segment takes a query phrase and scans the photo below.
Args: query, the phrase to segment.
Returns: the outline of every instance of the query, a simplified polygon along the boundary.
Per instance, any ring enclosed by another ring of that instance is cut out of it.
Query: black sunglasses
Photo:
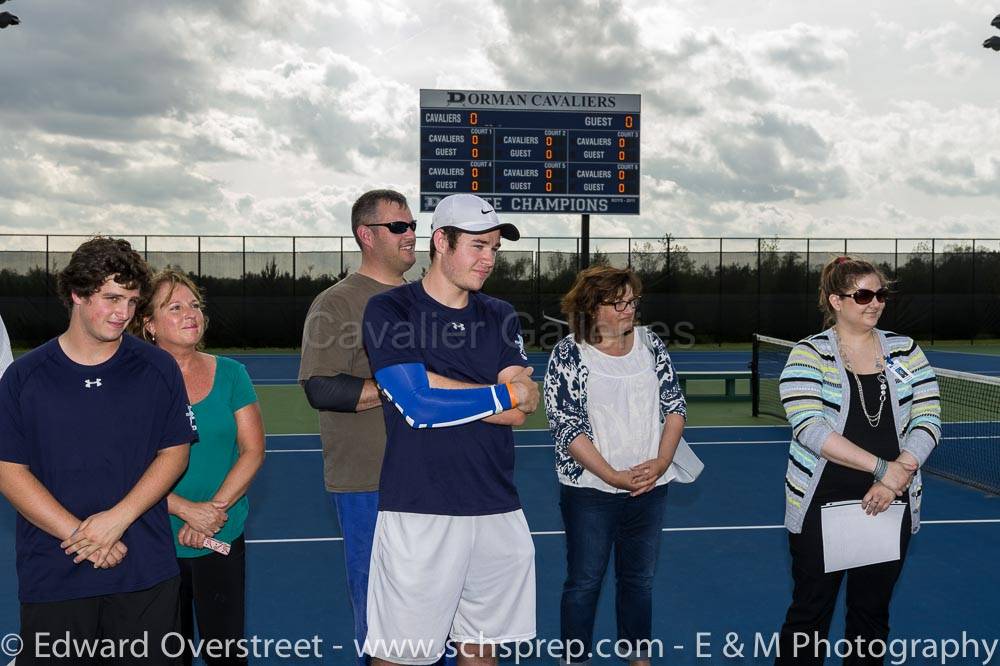
[[[392,234],[404,234],[408,229],[415,232],[417,225],[417,220],[405,221],[400,220],[386,223],[369,224],[364,226],[373,227],[386,227]]]
[[[888,289],[883,287],[877,291],[873,291],[868,289],[859,289],[851,294],[837,294],[842,298],[853,298],[857,304],[862,305],[870,304],[873,299],[877,299],[879,303],[884,303],[890,297],[891,293]]]

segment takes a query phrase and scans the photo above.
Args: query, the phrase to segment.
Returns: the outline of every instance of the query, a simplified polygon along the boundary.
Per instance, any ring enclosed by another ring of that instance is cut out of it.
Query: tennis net
[[[943,431],[941,441],[924,466],[925,471],[995,494],[1000,494],[1000,378],[938,368],[934,368],[941,392]],[[794,343],[790,341],[754,335],[751,387],[753,415],[771,415],[784,419],[785,415],[778,389],[779,378]]]

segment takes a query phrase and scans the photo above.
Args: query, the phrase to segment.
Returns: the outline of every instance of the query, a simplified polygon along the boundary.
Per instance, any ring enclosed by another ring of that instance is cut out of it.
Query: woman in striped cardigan
[[[792,562],[793,596],[781,631],[779,664],[823,663],[824,649],[815,643],[828,634],[836,599],[845,574],[847,579],[847,611],[845,636],[855,647],[844,663],[883,663],[870,655],[882,653],[889,630],[889,603],[905,557],[910,535],[918,530],[922,486],[920,469],[940,438],[940,404],[937,380],[920,347],[910,338],[875,328],[889,296],[886,277],[871,262],[842,256],[826,264],[820,278],[820,303],[829,328],[796,344],[780,377],[780,395],[793,431],[786,480],[786,518]],[[907,505],[902,512],[899,559],[825,573],[821,505],[855,500],[870,517],[886,511],[897,498]]]

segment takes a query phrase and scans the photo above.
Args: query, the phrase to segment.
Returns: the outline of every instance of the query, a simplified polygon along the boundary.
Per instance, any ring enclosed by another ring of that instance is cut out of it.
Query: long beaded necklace
[[[840,337],[834,328],[834,335],[841,357],[848,372],[854,375],[860,399],[862,410],[869,424],[873,429],[879,427],[887,394],[887,382],[884,371],[884,365],[878,352],[879,346],[874,330],[870,331],[875,350],[875,366],[878,373],[877,377],[880,387],[879,407],[877,413],[873,415],[868,412],[862,384],[859,375],[855,373],[850,360],[845,353],[845,348],[853,353],[850,348],[842,345]]]

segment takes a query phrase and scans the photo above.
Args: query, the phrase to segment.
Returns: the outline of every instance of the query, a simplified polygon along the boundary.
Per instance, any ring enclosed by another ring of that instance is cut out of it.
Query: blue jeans
[[[359,646],[363,645],[367,632],[367,594],[371,554],[378,509],[379,492],[375,491],[369,492],[333,492],[329,493],[337,514],[343,536],[348,588],[354,617],[354,634]],[[368,663],[367,656],[362,655],[357,658],[358,665],[363,666]]]
[[[613,547],[615,557],[617,630],[619,640],[632,643],[632,653],[617,655],[630,660],[649,659],[649,643],[641,647],[637,642],[651,640],[652,586],[660,547],[662,525],[668,486],[663,485],[637,497],[630,497],[628,493],[608,493],[593,489],[561,485],[560,505],[566,532],[568,570],[561,601],[561,637],[564,646],[575,645],[576,652],[584,651],[583,660],[593,648],[593,630],[599,594]]]

